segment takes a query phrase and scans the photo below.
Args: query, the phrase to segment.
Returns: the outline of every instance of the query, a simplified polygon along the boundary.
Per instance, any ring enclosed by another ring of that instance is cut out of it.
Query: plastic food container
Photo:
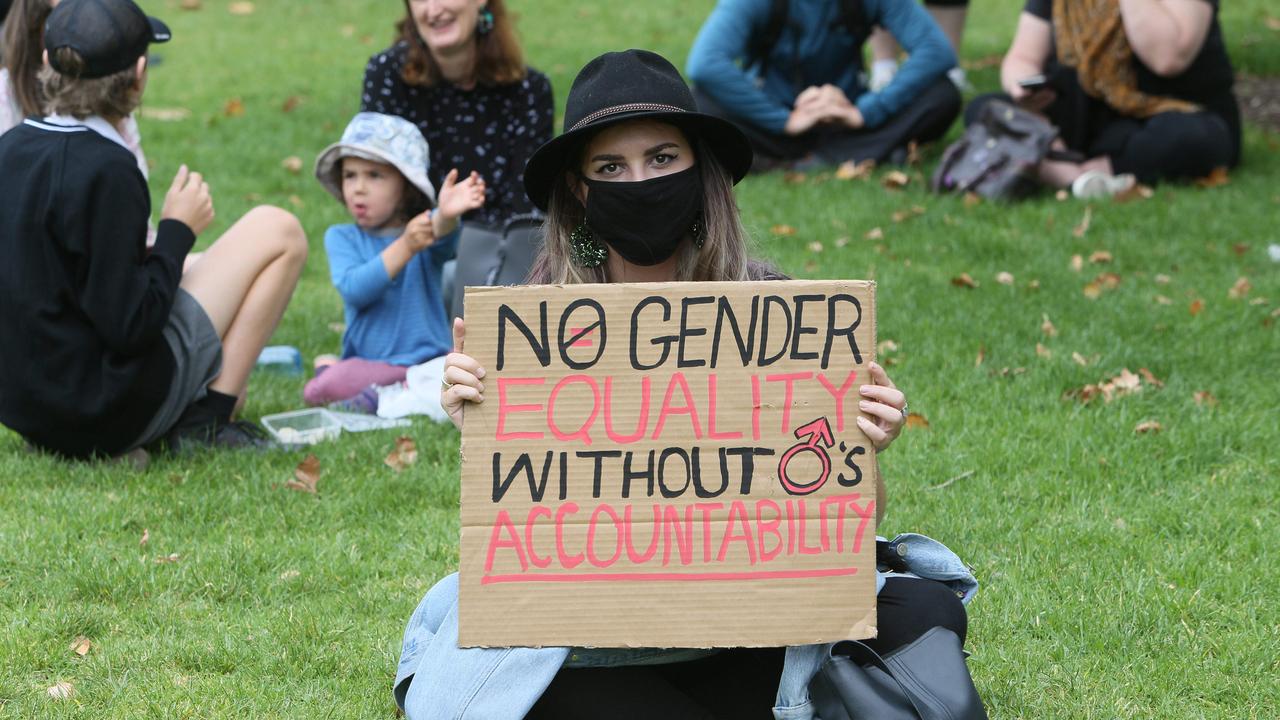
[[[278,442],[293,444],[314,444],[327,440],[335,439],[342,433],[342,425],[330,412],[322,408],[310,408],[302,410],[264,416],[261,421],[264,426]]]

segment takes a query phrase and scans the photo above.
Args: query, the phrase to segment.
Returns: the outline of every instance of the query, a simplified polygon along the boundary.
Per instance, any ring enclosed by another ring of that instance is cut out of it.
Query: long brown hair
[[[527,73],[521,48],[515,34],[513,18],[506,10],[503,0],[488,0],[486,8],[493,16],[493,27],[488,33],[476,36],[477,53],[475,70],[477,84],[488,86],[510,84],[523,80]],[[406,83],[413,86],[430,87],[442,82],[440,70],[417,29],[408,0],[405,0],[406,16],[397,22],[398,39],[407,45],[408,53],[400,75]]]
[[[49,0],[16,0],[4,23],[3,39],[0,45],[3,49],[3,64],[8,70],[14,96],[25,116],[40,116],[44,114],[44,97],[37,77],[43,63],[43,27],[52,9]]]
[[[703,244],[699,249],[690,241],[683,242],[678,253],[675,281],[735,281],[748,279],[751,270],[748,256],[747,235],[741,224],[731,177],[707,146],[698,138],[693,143],[703,186],[702,224]],[[576,161],[554,179],[549,197],[543,247],[530,273],[529,282],[535,284],[568,284],[609,282],[604,265],[594,268],[585,268],[573,262],[571,252],[571,234],[585,220],[585,209],[570,187],[567,176],[570,168],[580,167]],[[577,151],[567,155],[571,158],[580,158],[586,140]]]

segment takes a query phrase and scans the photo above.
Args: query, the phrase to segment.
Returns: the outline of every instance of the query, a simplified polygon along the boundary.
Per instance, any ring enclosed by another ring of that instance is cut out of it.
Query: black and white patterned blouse
[[[479,86],[467,91],[445,82],[432,87],[409,86],[400,74],[409,46],[400,42],[370,59],[365,72],[361,110],[399,116],[419,126],[429,144],[431,165],[428,177],[437,188],[450,169],[457,168],[461,179],[474,170],[487,182],[485,206],[466,215],[467,220],[499,225],[514,215],[534,212],[534,206],[525,193],[522,176],[525,164],[535,150],[552,137],[554,117],[552,89],[548,77],[531,68],[521,82],[498,86]]]

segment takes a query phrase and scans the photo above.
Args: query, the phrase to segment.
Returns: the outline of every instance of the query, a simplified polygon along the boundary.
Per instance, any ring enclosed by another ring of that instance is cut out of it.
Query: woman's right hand
[[[202,233],[214,219],[214,212],[209,187],[199,172],[191,172],[184,163],[179,169],[165,198],[160,218],[177,220],[187,225],[196,236]]]
[[[460,431],[463,427],[464,408],[467,402],[479,403],[483,401],[484,386],[482,382],[485,372],[476,360],[463,352],[465,333],[464,320],[455,317],[453,327],[454,350],[446,357],[441,395],[441,403],[449,418]]]

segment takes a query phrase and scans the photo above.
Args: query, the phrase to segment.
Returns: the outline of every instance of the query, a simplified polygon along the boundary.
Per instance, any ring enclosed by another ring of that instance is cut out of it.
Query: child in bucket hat
[[[404,382],[408,368],[447,353],[452,347],[451,331],[445,315],[441,287],[441,267],[456,254],[460,216],[484,204],[485,183],[475,172],[460,182],[456,168],[446,176],[438,193],[427,178],[429,163],[428,145],[417,126],[399,117],[362,111],[351,120],[340,141],[326,148],[316,159],[315,177],[350,213],[354,222],[330,227],[324,236],[331,278],[344,302],[346,327],[343,337],[341,360],[330,355],[317,358],[316,376],[305,385],[304,400],[312,406],[344,401],[345,408],[375,412],[377,395],[369,388]]]

